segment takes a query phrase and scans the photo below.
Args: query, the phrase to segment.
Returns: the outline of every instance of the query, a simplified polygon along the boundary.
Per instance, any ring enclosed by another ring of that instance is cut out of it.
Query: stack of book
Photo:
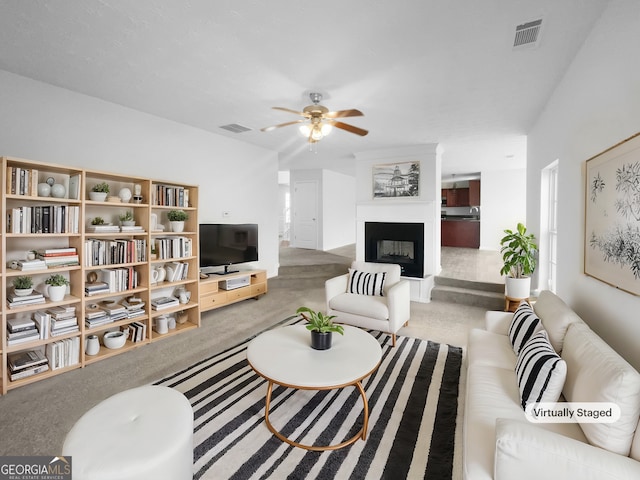
[[[141,299],[130,297],[130,298],[121,302],[124,307],[126,308],[127,312],[127,318],[133,318],[141,316],[145,314],[144,308],[145,304]]]
[[[119,232],[120,228],[116,225],[113,225],[109,223],[108,224],[94,225],[89,225],[86,227],[86,231],[89,232],[96,233],[100,233]]]
[[[130,341],[135,343],[144,341],[146,338],[146,323],[142,322],[135,321],[128,325],[129,331],[129,336],[128,338]]]
[[[45,311],[35,311],[32,316],[33,321],[37,324],[38,329],[40,333],[40,339],[48,339],[50,335],[51,323],[51,315]]]
[[[100,307],[107,313],[112,321],[116,321],[127,318],[127,312],[126,308],[122,305],[116,302],[110,301],[102,302]]]
[[[65,339],[46,344],[46,354],[50,361],[51,369],[54,370],[75,365],[79,363],[80,343],[80,338],[77,336]]]
[[[120,267],[118,268],[110,268],[99,270],[99,276],[100,280],[108,285],[109,291],[113,293],[129,290],[138,287],[138,275],[136,271],[133,267]]]
[[[35,321],[29,318],[17,318],[9,317],[7,320],[7,345],[9,346],[41,339],[41,335],[36,326]]]
[[[154,310],[160,310],[168,308],[179,305],[178,298],[173,297],[162,296],[164,297],[159,297],[151,300],[151,305]]]
[[[190,257],[192,254],[192,242],[191,238],[179,236],[180,237],[159,237],[154,239],[155,249],[159,259],[166,259],[184,257]]]
[[[130,233],[136,233],[145,232],[144,228],[141,226],[133,225],[135,226],[121,226],[120,229],[121,232]]]
[[[85,326],[88,328],[93,328],[102,325],[110,323],[114,321],[105,310],[101,308],[98,304],[89,304],[85,310]]]
[[[31,376],[45,371],[49,369],[48,360],[40,350],[29,350],[27,351],[13,353],[8,355],[9,376],[11,381],[13,381]]]
[[[14,291],[9,291],[7,294],[7,303],[10,308],[17,308],[29,305],[45,303],[46,302],[45,298],[43,294],[34,290],[32,294],[21,296],[16,295]]]
[[[188,269],[189,265],[185,262],[171,262],[170,267],[171,268],[167,268],[167,276],[166,281],[173,282],[187,279],[188,273]]]
[[[76,306],[57,306],[49,309],[47,311],[51,318],[50,323],[50,336],[55,337],[78,331],[79,327],[76,315]]]
[[[110,290],[109,284],[105,282],[96,282],[92,283],[85,283],[85,295],[88,296],[96,295],[102,293],[108,293]]]
[[[22,260],[18,260],[18,268],[23,271],[39,270],[47,268],[45,261],[41,259],[26,260],[24,259]]]
[[[38,251],[38,258],[44,261],[48,269],[50,268],[79,265],[79,257],[75,247],[70,247],[66,248],[55,248]]]

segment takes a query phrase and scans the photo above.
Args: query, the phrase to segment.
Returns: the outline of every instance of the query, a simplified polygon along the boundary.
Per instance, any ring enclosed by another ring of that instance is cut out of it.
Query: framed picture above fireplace
[[[419,181],[420,169],[419,161],[414,162],[395,163],[374,165],[372,173],[373,183],[373,198],[381,198],[414,197],[419,196]]]

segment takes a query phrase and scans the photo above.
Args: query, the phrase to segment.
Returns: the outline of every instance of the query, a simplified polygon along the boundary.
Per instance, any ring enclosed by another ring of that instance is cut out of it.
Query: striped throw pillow
[[[522,301],[514,313],[510,326],[508,334],[514,352],[518,355],[520,351],[531,337],[536,333],[542,330],[543,326],[540,320],[529,303]]]
[[[384,285],[386,274],[386,272],[371,273],[360,271],[353,269],[349,269],[349,278],[347,292],[349,293],[373,296],[384,296]]]
[[[547,332],[543,330],[532,336],[520,352],[515,369],[519,389],[522,408],[526,410],[527,404],[542,402],[556,402],[560,396],[565,382],[567,370],[566,362],[556,353],[549,341]]]

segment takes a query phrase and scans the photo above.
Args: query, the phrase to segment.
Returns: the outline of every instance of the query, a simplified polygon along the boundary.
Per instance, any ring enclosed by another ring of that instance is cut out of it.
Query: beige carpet
[[[249,300],[202,314],[202,328],[149,345],[144,346],[102,362],[17,389],[0,398],[0,455],[59,455],[66,434],[81,415],[102,400],[122,390],[156,381],[199,360],[211,355],[271,326],[294,313],[297,307],[304,305],[316,309],[324,309],[324,278],[328,273],[347,269],[350,259],[341,252],[322,252],[283,248],[281,263],[287,273],[269,280],[269,292],[258,300]],[[399,334],[465,347],[468,329],[483,325],[484,309],[434,302],[423,304],[414,302],[411,306],[411,320],[409,326],[402,329]],[[454,479],[460,474],[460,442],[457,442],[456,454],[458,467]],[[327,265],[327,268],[307,268],[308,265]],[[301,274],[296,277],[296,263],[303,266],[297,270]],[[459,398],[464,399],[464,381]],[[315,259],[308,264],[310,255]],[[461,379],[467,375],[463,370]]]

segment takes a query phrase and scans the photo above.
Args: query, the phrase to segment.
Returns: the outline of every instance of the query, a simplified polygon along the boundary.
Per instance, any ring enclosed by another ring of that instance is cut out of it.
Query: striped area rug
[[[462,358],[462,348],[400,336],[394,349],[387,334],[371,331],[383,348],[383,360],[378,370],[362,382],[368,398],[370,413],[367,439],[336,451],[314,452],[289,446],[271,434],[264,423],[264,407],[267,382],[247,366],[246,355],[248,340],[156,383],[177,389],[186,395],[194,408],[194,479],[324,479],[423,478],[444,479],[452,477],[459,381]],[[354,436],[362,425],[362,400],[354,387],[325,391],[297,390],[274,386],[270,418],[273,426],[288,437],[305,444],[330,445]]]

